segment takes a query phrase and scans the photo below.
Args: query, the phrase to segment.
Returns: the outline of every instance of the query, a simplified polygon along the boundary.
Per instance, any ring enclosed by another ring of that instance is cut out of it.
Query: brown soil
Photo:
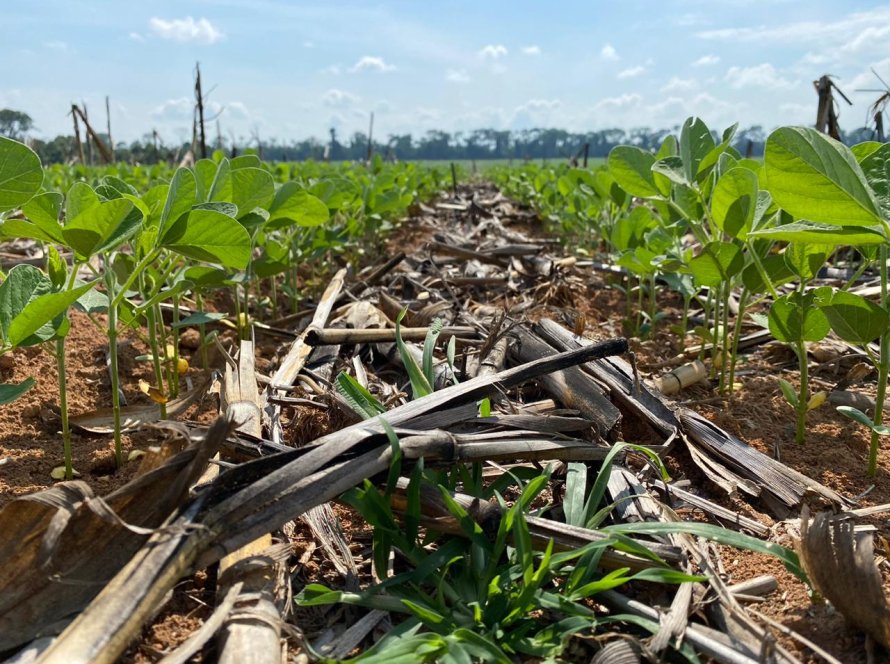
[[[880,450],[878,475],[873,479],[866,475],[868,440],[864,430],[826,405],[810,413],[806,445],[793,443],[793,414],[781,395],[775,378],[791,359],[780,346],[772,344],[755,349],[740,362],[739,388],[730,400],[719,395],[711,382],[689,387],[677,398],[767,455],[778,454],[783,462],[848,497],[858,497],[860,507],[890,503],[890,447]],[[62,445],[56,408],[58,397],[53,349],[37,347],[13,351],[14,364],[0,364],[1,382],[16,382],[35,375],[39,384],[17,402],[0,410],[0,504],[51,485],[50,471],[61,463]],[[720,548],[730,583],[765,574],[776,576],[780,588],[755,609],[819,644],[842,662],[866,662],[865,638],[827,604],[812,604],[805,587],[773,559],[762,555]],[[567,278],[552,283],[538,295],[543,304],[527,312],[531,319],[548,315],[567,324],[581,326],[590,337],[601,338],[623,333],[624,298],[601,274],[575,269]],[[187,638],[209,614],[212,598],[204,571],[179,585],[173,598],[128,653],[126,661],[155,661]],[[108,375],[105,365],[106,341],[85,315],[74,313],[67,343],[69,409],[73,415],[111,404]],[[115,470],[111,437],[85,435],[75,431],[72,435],[74,466],[97,494],[106,494],[129,480],[135,472],[135,462]],[[776,522],[758,502],[719,493],[679,449],[667,461],[674,479],[689,479],[695,492],[771,526]],[[667,296],[662,311],[667,313],[653,341],[632,340],[641,371],[647,376],[661,372],[649,370],[678,354],[682,342],[667,327],[680,319],[675,300]],[[309,534],[299,524],[293,538],[295,586],[308,582],[334,583],[338,577]],[[151,365],[134,359],[147,351],[139,339],[127,338],[121,342],[121,373],[129,403],[148,403],[138,388],[139,378],[151,381]],[[291,443],[298,446],[342,424],[327,411],[301,406],[284,409],[287,420],[302,423],[291,431]],[[351,549],[358,554],[370,547],[370,534],[362,520],[345,507],[335,507]],[[419,248],[434,229],[407,225],[396,231],[388,243],[392,251]],[[324,631],[326,618],[304,609],[297,621],[308,635]],[[124,436],[124,455],[152,443],[156,435],[150,430]],[[798,643],[776,632],[777,640],[807,661],[821,661]],[[215,411],[215,404],[208,402],[191,407],[187,419],[206,418]],[[828,385],[838,380],[833,367],[815,367],[812,376]],[[888,522],[879,516],[869,521],[878,528],[879,542],[890,537]],[[260,370],[273,367],[275,347],[271,343]],[[775,528],[779,543],[793,545],[783,528]],[[624,437],[634,443],[642,433],[628,427]],[[544,231],[536,225],[520,230],[539,237]],[[793,369],[780,374],[794,384],[797,374]],[[887,588],[887,563],[881,567]],[[370,569],[362,567],[363,581]]]

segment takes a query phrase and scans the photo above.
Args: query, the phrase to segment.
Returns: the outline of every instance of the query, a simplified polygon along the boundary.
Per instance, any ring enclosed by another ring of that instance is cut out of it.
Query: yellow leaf
[[[163,404],[167,403],[167,398],[161,390],[152,386],[147,382],[143,380],[139,380],[139,388],[143,393],[147,395],[155,402],[159,404]]]
[[[177,373],[180,375],[187,373],[189,369],[189,361],[182,357],[179,357],[177,364]]]
[[[167,360],[168,359],[172,359],[175,355],[175,350],[173,345],[168,343],[166,346],[165,351]]]
[[[133,461],[145,456],[146,452],[142,450],[135,449],[130,452],[128,456],[128,462]]]
[[[812,410],[819,407],[826,401],[828,396],[826,391],[820,391],[813,394],[810,398],[807,404],[807,411]]]
[[[66,476],[66,470],[65,466],[58,466],[53,468],[50,474],[52,479],[59,481],[65,480]],[[73,469],[73,477],[79,477],[80,473]]]

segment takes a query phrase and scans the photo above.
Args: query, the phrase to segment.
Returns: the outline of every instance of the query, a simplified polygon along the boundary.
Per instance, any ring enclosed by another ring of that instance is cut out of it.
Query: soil
[[[810,413],[806,445],[794,444],[793,414],[781,395],[776,380],[779,375],[797,385],[792,355],[779,344],[772,343],[753,349],[739,364],[738,388],[730,398],[721,396],[710,381],[691,386],[676,398],[764,453],[779,456],[784,463],[849,498],[856,498],[860,507],[890,503],[890,446],[879,451],[877,477],[866,475],[868,439],[863,428],[838,414],[828,403]],[[14,351],[0,366],[0,381],[14,383],[36,375],[38,385],[17,402],[0,410],[0,507],[15,497],[51,486],[50,471],[61,463],[55,358],[51,348],[34,347]],[[846,625],[842,616],[826,603],[812,603],[806,588],[771,557],[721,548],[728,582],[736,582],[767,574],[776,577],[780,588],[755,606],[756,610],[820,645],[843,663],[867,662],[866,640],[861,632]],[[538,294],[541,304],[528,312],[530,318],[548,315],[571,326],[579,326],[593,339],[621,334],[625,310],[624,295],[610,286],[603,274],[575,268],[570,277]],[[184,641],[208,615],[214,598],[208,573],[203,572],[179,584],[173,598],[124,657],[126,661],[155,661]],[[84,314],[71,314],[72,329],[67,341],[69,410],[73,415],[112,405],[105,357],[108,343]],[[74,466],[97,495],[106,494],[128,481],[136,473],[136,461],[115,469],[111,437],[89,435],[72,432]],[[681,351],[682,340],[667,328],[679,320],[678,301],[666,293],[659,307],[665,315],[653,340],[631,340],[643,377],[658,375],[661,366]],[[666,459],[673,478],[690,480],[693,491],[772,527],[777,523],[756,500],[726,495],[703,477],[681,448]],[[296,587],[308,582],[333,583],[339,578],[309,534],[299,523],[293,536],[293,582]],[[140,379],[152,381],[151,365],[135,358],[148,352],[139,338],[126,337],[120,342],[122,386],[129,403],[150,403],[137,386]],[[302,445],[341,423],[315,408],[297,406],[284,409],[287,420],[302,422],[291,434],[291,444]],[[349,547],[357,554],[370,547],[370,534],[364,523],[347,508],[338,505],[336,509]],[[388,245],[390,252],[420,247],[435,229],[408,223],[393,234]],[[817,388],[834,384],[851,362],[820,365],[816,362],[811,370]],[[124,459],[133,450],[148,447],[161,436],[149,429],[124,436]],[[312,611],[299,610],[296,621],[307,634],[319,635],[326,627]],[[822,661],[802,645],[776,631],[777,641],[807,661]],[[216,404],[207,399],[188,410],[185,419],[205,419],[214,415]],[[877,527],[877,542],[890,541],[890,523],[880,516],[862,521]],[[275,346],[271,343],[260,366],[271,370],[275,362]],[[546,232],[542,226],[511,227],[538,238]],[[775,527],[778,542],[793,545],[783,528]],[[634,443],[639,432],[628,427],[623,436]],[[885,559],[880,566],[888,590],[888,565]],[[875,387],[873,379],[860,388],[866,392]],[[189,374],[196,378],[202,373],[193,367]]]

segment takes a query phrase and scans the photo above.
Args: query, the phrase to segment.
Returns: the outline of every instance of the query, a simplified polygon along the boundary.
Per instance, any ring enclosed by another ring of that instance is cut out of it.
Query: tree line
[[[428,131],[419,137],[409,133],[389,135],[385,140],[374,140],[370,147],[374,153],[396,160],[512,160],[569,159],[582,154],[586,145],[588,157],[603,158],[617,145],[634,145],[646,150],[656,150],[666,135],[678,132],[679,127],[658,129],[644,128],[623,129],[614,128],[583,132],[570,132],[562,129],[542,128],[511,130],[480,129],[464,132]],[[248,148],[257,151],[264,159],[273,161],[330,160],[362,160],[367,158],[369,150],[368,136],[360,131],[342,139],[332,129],[330,139],[323,141],[316,138],[286,141],[273,138],[261,141],[256,138],[226,139],[218,135],[208,146],[208,150],[220,149],[235,155]],[[34,123],[26,113],[9,109],[0,109],[0,135],[27,141],[45,163],[64,163],[75,159],[78,152],[74,135],[60,135],[50,140],[28,137]],[[115,143],[115,155],[118,160],[135,163],[152,163],[177,160],[189,149],[190,143],[166,145],[155,132],[135,141]],[[738,130],[733,146],[743,155],[762,156],[768,132],[760,125]],[[875,139],[873,130],[863,127],[843,134],[841,139],[848,144]],[[99,138],[107,140],[107,136],[101,133]],[[93,158],[99,162],[98,153]]]

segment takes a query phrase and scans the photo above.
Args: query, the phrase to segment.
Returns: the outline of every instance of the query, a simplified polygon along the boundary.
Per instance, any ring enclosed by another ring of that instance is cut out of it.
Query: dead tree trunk
[[[195,93],[198,118],[198,133],[201,158],[207,158],[206,139],[204,117],[204,110],[200,68],[199,63],[196,63],[195,74]]]
[[[74,131],[75,139],[77,147],[79,160],[81,164],[85,164],[85,158],[83,144],[81,140],[78,118],[78,109],[76,105],[72,103],[71,108],[71,115],[73,119]]]
[[[114,143],[112,137],[111,129],[110,108],[110,103],[109,96],[105,96],[106,118],[107,122],[106,124],[108,145],[111,157],[111,162],[115,161],[114,148]]]
[[[816,129],[822,133],[826,133],[833,138],[840,141],[840,130],[837,111],[833,92],[836,91],[850,106],[852,103],[835,84],[829,75],[823,75],[820,79],[813,82],[819,98],[816,122]]]

